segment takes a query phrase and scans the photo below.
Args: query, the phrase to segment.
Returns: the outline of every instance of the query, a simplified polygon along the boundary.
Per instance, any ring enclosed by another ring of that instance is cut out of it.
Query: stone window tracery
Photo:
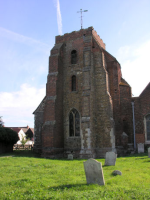
[[[69,117],[69,136],[72,137],[76,136],[80,136],[80,116],[77,110],[73,108],[70,112]]]
[[[71,53],[71,64],[76,64],[77,62],[77,51],[76,50],[72,50]]]

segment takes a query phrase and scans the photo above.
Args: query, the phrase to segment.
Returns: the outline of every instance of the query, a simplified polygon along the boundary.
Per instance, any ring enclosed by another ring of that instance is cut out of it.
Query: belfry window
[[[74,74],[72,77],[72,91],[76,91],[76,76]]]
[[[69,136],[72,137],[76,136],[80,136],[80,116],[77,110],[76,109],[72,109],[70,112],[69,117]]]
[[[76,64],[77,62],[77,51],[76,50],[72,50],[71,55],[71,64]]]
[[[146,128],[147,140],[150,140],[150,114],[146,116]]]

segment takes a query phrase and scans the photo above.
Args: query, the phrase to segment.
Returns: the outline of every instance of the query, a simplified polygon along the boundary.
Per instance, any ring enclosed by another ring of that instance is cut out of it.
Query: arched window
[[[150,140],[150,114],[146,116],[146,128],[147,140]]]
[[[71,55],[71,64],[76,64],[77,62],[77,51],[76,50],[72,50]]]
[[[70,112],[69,117],[69,136],[72,137],[76,136],[80,136],[80,117],[78,111],[76,109],[72,109]]]
[[[76,91],[76,76],[74,74],[72,77],[72,91]]]

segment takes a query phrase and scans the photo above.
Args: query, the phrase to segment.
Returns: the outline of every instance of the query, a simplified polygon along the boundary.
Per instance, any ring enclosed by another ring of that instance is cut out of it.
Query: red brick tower
[[[127,149],[128,143],[133,144],[133,131],[132,110],[131,101],[133,100],[131,96],[131,86],[122,78],[120,65],[114,57],[105,50],[105,45],[92,27],[87,28],[89,29],[82,29],[79,31],[65,34],[62,36],[56,36],[55,46],[52,48],[49,60],[49,69],[46,87],[46,95],[45,97],[34,113],[35,117],[35,140],[34,150],[42,153],[43,156],[52,157],[65,157],[67,152],[72,152],[74,156],[83,158],[88,157],[103,157],[107,151],[116,151],[116,149]],[[143,97],[141,94],[141,99],[148,96],[149,93],[143,93]],[[116,138],[116,145],[115,142],[115,136]]]

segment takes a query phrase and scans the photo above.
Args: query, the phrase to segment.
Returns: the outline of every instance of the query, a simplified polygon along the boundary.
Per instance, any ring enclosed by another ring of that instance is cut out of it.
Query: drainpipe
[[[135,131],[135,123],[134,110],[134,102],[131,102],[132,106],[133,120],[133,127],[134,141],[134,148],[136,151],[136,144]]]

